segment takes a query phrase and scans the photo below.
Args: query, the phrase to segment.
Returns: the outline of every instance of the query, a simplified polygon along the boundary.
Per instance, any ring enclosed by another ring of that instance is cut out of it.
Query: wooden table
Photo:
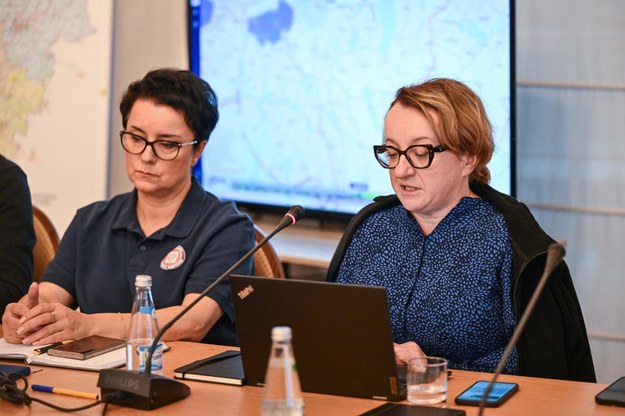
[[[501,376],[501,381],[512,381],[520,384],[520,390],[500,408],[486,409],[484,415],[493,416],[516,415],[546,416],[563,415],[625,415],[625,409],[594,404],[594,395],[606,385],[512,376]],[[188,398],[152,411],[146,411],[110,405],[106,415],[140,415],[144,414],[163,415],[260,415],[262,388],[247,386],[241,387],[191,381],[185,381],[191,389],[191,394]],[[357,415],[381,405],[383,401],[305,393],[306,416],[334,416]],[[30,384],[42,384],[100,394],[97,384],[98,373],[47,367],[31,366],[33,373],[28,377]],[[167,342],[173,349],[164,354],[165,376],[173,378],[173,369],[189,362],[221,352],[225,347],[186,342]],[[490,380],[490,374],[469,372],[454,370],[449,382],[449,388],[446,406],[464,408],[469,416],[477,414],[477,408],[456,406],[453,402],[453,398],[478,379]],[[0,415],[57,415],[61,413],[34,401],[30,406],[18,405],[2,400],[0,404]],[[88,399],[36,392],[28,388],[28,394],[64,407],[76,407],[91,403]],[[80,415],[101,415],[103,404],[74,414]],[[1,362],[15,364],[20,362],[6,361]]]

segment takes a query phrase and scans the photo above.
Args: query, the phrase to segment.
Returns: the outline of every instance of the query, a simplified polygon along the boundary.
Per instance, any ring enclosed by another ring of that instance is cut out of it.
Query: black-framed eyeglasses
[[[163,160],[170,161],[175,159],[178,155],[181,147],[196,144],[197,140],[182,143],[170,140],[160,140],[150,141],[138,135],[125,131],[120,131],[120,138],[122,146],[126,152],[134,155],[138,155],[144,152],[147,146],[151,146],[156,157]]]
[[[430,166],[434,158],[434,154],[448,150],[443,146],[434,146],[430,144],[418,144],[407,147],[404,151],[393,146],[387,145],[374,145],[373,148],[376,159],[383,168],[390,169],[394,169],[399,163],[400,156],[404,155],[411,166],[416,169],[424,169]]]

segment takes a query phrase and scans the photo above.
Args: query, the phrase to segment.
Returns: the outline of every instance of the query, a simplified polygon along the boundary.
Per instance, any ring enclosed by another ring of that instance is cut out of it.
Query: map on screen
[[[490,185],[503,192],[511,192],[511,103],[511,3],[499,0],[462,1],[410,0],[381,1],[377,0],[249,0],[207,1],[191,0],[190,5],[191,67],[215,89],[219,99],[220,120],[202,157],[201,178],[204,187],[221,198],[245,203],[286,207],[297,203],[309,210],[352,214],[370,202],[374,196],[393,193],[387,171],[378,166],[371,147],[382,142],[383,118],[399,87],[437,77],[452,77],[468,84],[483,100],[495,133],[496,153],[489,166],[493,178]]]

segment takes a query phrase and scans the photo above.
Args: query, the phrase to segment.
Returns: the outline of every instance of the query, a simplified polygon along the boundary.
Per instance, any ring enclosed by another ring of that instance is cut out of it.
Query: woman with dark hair
[[[219,201],[215,196],[205,191],[191,174],[218,120],[217,98],[210,85],[189,71],[173,69],[157,69],[128,86],[120,105],[124,125],[119,137],[126,154],[126,172],[135,187],[134,191],[80,209],[64,235],[55,258],[50,263],[39,285],[33,284],[23,300],[7,307],[2,319],[5,340],[10,342],[37,345],[70,339],[79,339],[94,334],[125,339],[133,302],[135,275],[146,274],[152,276],[152,293],[161,325],[169,321],[251,248],[254,243],[254,227],[249,217],[239,212],[233,204]],[[189,340],[231,345],[238,344],[228,282],[223,282],[203,299],[164,334],[164,340]],[[235,272],[251,275],[253,266],[251,258]]]

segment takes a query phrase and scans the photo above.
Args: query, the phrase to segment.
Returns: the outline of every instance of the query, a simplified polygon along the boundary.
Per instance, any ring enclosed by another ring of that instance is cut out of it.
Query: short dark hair
[[[126,129],[128,118],[133,105],[139,99],[147,99],[159,104],[166,105],[182,113],[188,125],[195,135],[195,140],[207,142],[219,119],[217,96],[209,84],[190,71],[172,68],[162,68],[148,72],[143,79],[131,83],[123,95],[119,108],[122,116],[123,129]]]

